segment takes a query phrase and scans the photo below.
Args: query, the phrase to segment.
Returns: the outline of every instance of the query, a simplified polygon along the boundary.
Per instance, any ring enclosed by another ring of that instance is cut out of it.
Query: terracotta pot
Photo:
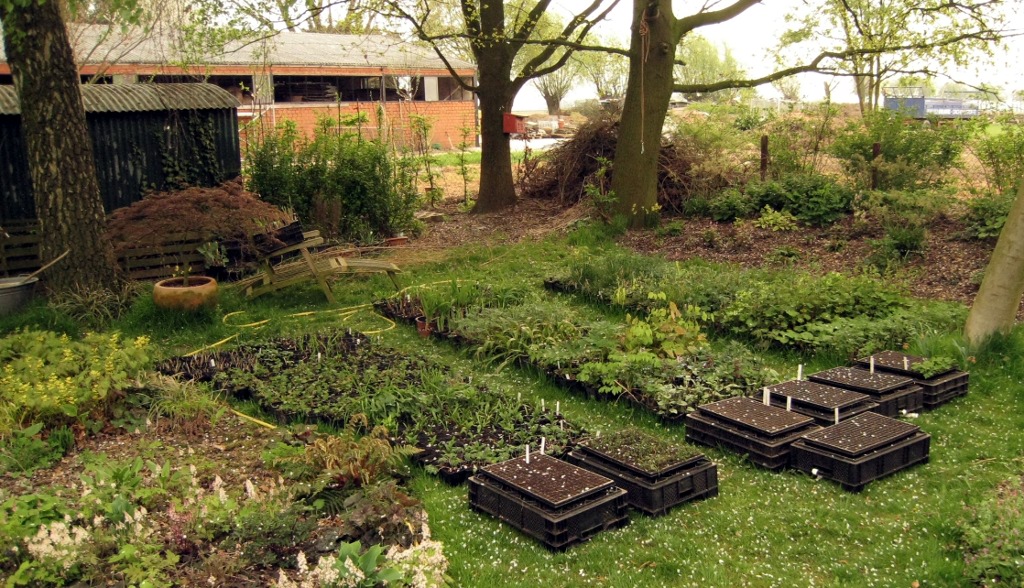
[[[184,311],[193,311],[203,307],[210,307],[215,306],[217,301],[218,285],[215,279],[205,276],[190,276],[186,287],[184,278],[180,277],[169,278],[158,282],[154,284],[153,297],[155,305],[161,308]]]
[[[426,338],[432,334],[433,330],[433,324],[427,321],[426,317],[420,316],[415,318],[418,333],[421,337]]]
[[[396,236],[396,237],[385,238],[385,245],[393,247],[394,246],[402,246],[407,244],[409,240],[409,236]]]

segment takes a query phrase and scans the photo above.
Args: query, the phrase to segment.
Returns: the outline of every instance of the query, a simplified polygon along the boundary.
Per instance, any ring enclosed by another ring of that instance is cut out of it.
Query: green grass
[[[872,483],[860,494],[845,492],[837,484],[792,471],[771,474],[730,453],[711,448],[705,451],[719,466],[720,496],[680,507],[657,519],[634,514],[627,528],[603,533],[558,555],[499,521],[469,510],[466,487],[452,488],[419,470],[410,483],[417,496],[425,502],[435,539],[443,541],[455,586],[565,587],[578,586],[634,587],[639,586],[855,586],[964,586],[962,556],[956,550],[957,522],[965,518],[965,508],[976,503],[1000,482],[1024,470],[1024,364],[1016,360],[1024,351],[1024,329],[991,344],[971,366],[971,394],[912,420],[932,436],[930,462]],[[423,350],[459,370],[472,373],[475,381],[520,391],[525,401],[560,403],[568,418],[593,431],[635,426],[667,440],[684,441],[684,427],[667,425],[630,405],[583,399],[554,386],[538,373],[509,367],[499,371],[449,343],[420,339],[409,325],[391,327],[366,309],[347,315],[328,311],[358,306],[392,290],[382,277],[367,277],[339,282],[337,306],[329,306],[316,287],[296,287],[248,302],[228,293],[217,315],[184,321],[161,315],[143,300],[116,327],[131,334],[149,332],[167,355],[190,351],[237,333],[243,339],[312,331],[328,327],[379,330],[381,343],[400,349]],[[410,268],[399,277],[405,287],[453,279],[539,283],[577,255],[602,256],[601,240],[587,237],[588,249],[578,249],[556,240],[511,246],[465,248],[453,252],[442,262]],[[834,366],[838,358],[808,357],[793,353],[765,353],[766,360],[785,378],[794,377],[797,363],[805,363],[805,373]],[[913,345],[910,352],[964,357],[956,334],[938,334]],[[37,307],[28,310],[26,323],[60,322]],[[268,319],[260,328],[230,326]],[[222,314],[243,311],[224,324]],[[265,417],[248,405],[246,412]]]

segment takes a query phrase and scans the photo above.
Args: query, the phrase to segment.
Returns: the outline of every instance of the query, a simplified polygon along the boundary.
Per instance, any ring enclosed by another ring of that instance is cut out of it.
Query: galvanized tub
[[[39,279],[38,277],[33,277],[26,280],[22,275],[22,277],[0,278],[0,316],[8,315],[13,313],[26,303],[32,296],[35,286]]]

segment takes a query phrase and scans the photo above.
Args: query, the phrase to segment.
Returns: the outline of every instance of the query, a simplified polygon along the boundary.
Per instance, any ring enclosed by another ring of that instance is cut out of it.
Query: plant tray
[[[867,370],[857,368],[837,367],[809,375],[809,380],[876,396],[897,390],[913,384],[913,379],[906,377],[877,371],[873,374]]]
[[[698,412],[717,420],[726,422],[752,431],[761,436],[769,438],[786,434],[790,432],[804,428],[814,422],[810,417],[781,410],[750,398],[742,397],[735,397],[699,406]]]
[[[616,486],[627,490],[627,500],[632,507],[651,516],[665,515],[669,509],[680,504],[694,500],[716,496],[718,492],[717,466],[703,455],[689,461],[681,468],[676,468],[672,474],[653,481],[643,476],[636,475],[635,468],[620,467],[616,464],[610,463],[587,452],[573,451],[566,457],[574,464],[615,480]]]
[[[771,437],[760,435],[752,431],[698,412],[694,412],[686,416],[686,441],[712,446],[721,446],[748,456],[753,463],[771,470],[778,470],[788,466],[790,458],[789,453],[791,444],[805,434],[820,429],[811,418],[806,418],[806,426],[783,435]],[[784,409],[772,408],[788,415]]]
[[[930,436],[912,425],[870,413],[865,413],[846,422],[819,431],[794,442],[791,449],[793,466],[800,470],[836,481],[852,492],[861,490],[867,483],[919,463],[927,462],[929,458]]]
[[[555,512],[527,496],[486,476],[477,475],[469,478],[469,502],[472,509],[492,515],[545,544],[550,549],[560,551],[587,540],[599,531],[625,526],[628,522],[627,490],[611,487],[597,494],[592,494],[568,507]]]
[[[622,471],[638,478],[652,483],[673,475],[682,470],[687,470],[708,460],[703,454],[697,454],[692,457],[665,467],[657,471],[648,471],[606,453],[590,447],[585,444],[577,446],[576,454],[580,458],[586,457],[616,471]]]
[[[873,413],[866,413],[844,422],[804,435],[804,441],[811,445],[851,457],[857,457],[916,434],[920,429],[915,425]]]
[[[539,502],[551,509],[559,509],[592,495],[600,493],[612,487],[612,480],[553,457],[541,454],[534,454],[528,464],[524,456],[482,468],[478,477],[489,478]]]
[[[835,424],[835,413],[838,408],[840,421],[846,420],[856,415],[878,408],[868,395],[806,380],[792,380],[768,387],[772,406],[783,408],[787,407],[787,399],[792,399],[790,406],[791,411],[813,418],[820,425],[827,426]]]
[[[916,356],[906,356],[911,367],[909,371],[903,369],[903,355],[896,352],[888,351],[874,355],[876,369],[913,378],[915,383],[923,388],[923,407],[929,409],[935,408],[957,397],[967,394],[969,383],[969,373],[953,369],[927,379],[919,372],[913,371],[912,366],[926,360]],[[853,363],[859,366],[868,366],[871,358],[860,358]]]

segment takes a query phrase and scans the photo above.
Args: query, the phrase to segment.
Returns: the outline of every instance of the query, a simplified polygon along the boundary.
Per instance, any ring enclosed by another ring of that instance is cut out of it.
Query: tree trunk
[[[512,173],[511,152],[508,135],[503,131],[503,115],[510,110],[510,99],[506,98],[507,91],[486,91],[479,93],[481,112],[481,134],[482,146],[479,196],[472,212],[482,213],[499,211],[515,205],[516,197]],[[487,88],[493,88],[493,83]],[[505,86],[511,85],[506,81]]]
[[[31,0],[0,8],[6,53],[21,106],[21,121],[37,214],[41,229],[40,258],[45,263],[69,249],[71,255],[46,272],[48,288],[56,292],[80,288],[110,287],[115,277],[113,254],[109,242],[104,239],[105,217],[100,195],[77,71],[57,0]]]
[[[549,115],[561,115],[561,110],[560,105],[561,97],[553,95],[545,95],[543,97],[546,103],[547,111]]]
[[[618,214],[625,215],[633,227],[655,224],[658,220],[657,191],[657,170],[662,128],[667,111],[673,83],[673,60],[678,39],[673,37],[671,0],[657,0],[657,10],[647,10],[648,2],[635,2],[630,51],[630,71],[614,160],[611,186],[617,199],[615,209]],[[628,174],[615,173],[615,170],[629,170]],[[646,27],[641,26],[646,19]]]
[[[1024,291],[1024,180],[1019,186],[1016,200],[1008,216],[986,270],[978,293],[973,303],[965,325],[965,337],[971,346],[976,347],[997,332],[1007,332],[1013,327]]]

